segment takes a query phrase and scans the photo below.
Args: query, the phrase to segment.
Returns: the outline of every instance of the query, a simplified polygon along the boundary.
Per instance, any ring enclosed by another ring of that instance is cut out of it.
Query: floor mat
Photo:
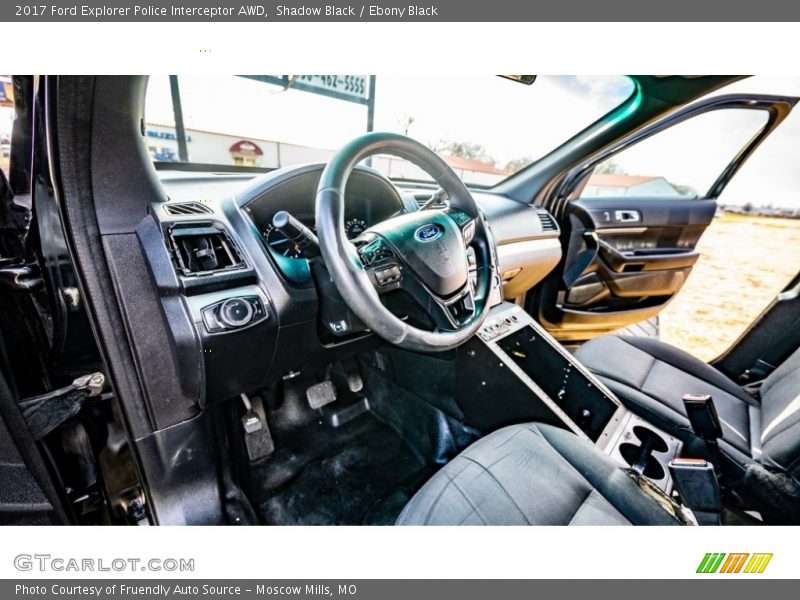
[[[276,432],[276,453],[261,465],[252,468],[250,497],[265,523],[278,525],[355,524],[392,524],[413,493],[432,472],[395,431],[370,413],[366,413],[338,428],[334,428],[325,421],[318,419],[288,431]]]

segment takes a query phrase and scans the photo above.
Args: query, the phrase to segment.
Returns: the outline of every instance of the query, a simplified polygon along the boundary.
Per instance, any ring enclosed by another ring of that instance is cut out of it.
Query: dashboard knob
[[[248,324],[252,321],[254,313],[252,306],[247,300],[240,298],[232,298],[225,301],[221,306],[219,310],[219,318],[227,327],[242,327]]]

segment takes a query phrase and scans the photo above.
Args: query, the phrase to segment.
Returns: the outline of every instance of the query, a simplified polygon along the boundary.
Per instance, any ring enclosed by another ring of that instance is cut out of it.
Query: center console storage
[[[607,453],[619,462],[641,473],[665,492],[669,492],[672,488],[672,481],[668,466],[670,461],[678,455],[682,445],[681,441],[655,427],[627,410],[624,417],[607,448]]]
[[[517,305],[505,303],[494,308],[475,338],[459,354],[457,372],[457,390],[460,406],[470,424],[484,431],[527,420],[544,422],[562,426],[591,441],[622,465],[637,471],[668,493],[672,485],[667,463],[680,452],[681,442],[628,411],[610,390],[582,365],[559,343]]]
[[[579,430],[596,443],[620,407],[614,398],[595,385],[586,375],[579,370],[569,355],[550,343],[549,339],[532,327],[528,326],[516,330],[496,341],[496,347],[516,365],[521,372],[542,391],[548,400],[552,401],[557,409],[578,426]]]

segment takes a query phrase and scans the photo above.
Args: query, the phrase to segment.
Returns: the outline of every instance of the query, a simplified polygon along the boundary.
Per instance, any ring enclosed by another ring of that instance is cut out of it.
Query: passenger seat
[[[723,435],[719,445],[725,460],[724,468],[732,469],[731,476],[741,475],[749,464],[761,464],[770,471],[784,473],[800,486],[800,348],[763,381],[759,394],[755,397],[711,366],[681,350],[652,338],[606,335],[587,342],[574,355],[607,385],[630,410],[660,428],[684,441],[687,455],[703,456],[705,445],[693,434],[681,399],[686,393],[711,395],[722,423]]]

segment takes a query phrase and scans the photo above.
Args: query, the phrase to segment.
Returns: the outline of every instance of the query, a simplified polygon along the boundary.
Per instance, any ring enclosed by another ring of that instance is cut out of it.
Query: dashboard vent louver
[[[419,208],[421,208],[425,205],[429,198],[429,196],[417,195],[416,194],[415,199],[415,200]]]
[[[169,232],[169,238],[175,266],[177,271],[185,276],[197,276],[243,268],[245,265],[238,250],[225,232],[211,224],[193,224],[188,226],[172,227]]]
[[[432,199],[432,194],[415,194],[414,196],[417,204],[420,209]],[[440,199],[431,206],[434,208],[447,208],[447,203],[446,199]]]
[[[182,202],[178,203],[168,203],[164,205],[164,209],[169,215],[176,216],[211,214],[212,210],[208,207],[198,202]]]
[[[538,212],[538,216],[540,220],[543,231],[557,231],[558,229],[557,225],[554,219],[550,213],[545,211]]]

